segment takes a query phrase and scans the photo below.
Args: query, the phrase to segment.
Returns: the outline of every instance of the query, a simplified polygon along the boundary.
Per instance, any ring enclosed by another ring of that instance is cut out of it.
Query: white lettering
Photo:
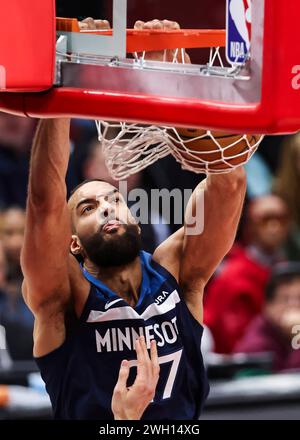
[[[158,305],[163,301],[164,297],[160,295],[156,298],[155,303]]]
[[[112,335],[113,351],[117,351],[117,347],[116,332],[116,328],[113,328],[111,329]]]
[[[164,291],[163,290],[162,295],[160,295],[156,298],[155,302],[158,306],[159,305],[163,302],[164,299],[170,295],[170,292]]]
[[[124,350],[123,345],[124,342],[128,349],[131,349],[131,342],[130,333],[130,329],[131,328],[127,327],[123,330],[125,330],[125,334],[119,329],[117,329],[118,334],[119,348],[122,352]]]
[[[292,69],[292,74],[294,74],[295,75],[292,80],[292,88],[295,90],[299,90],[300,88],[300,65],[294,65]]]
[[[135,341],[141,336],[143,336],[143,328],[140,327],[139,329],[139,333],[136,332],[134,328],[131,328],[132,336],[132,347],[134,347]]]
[[[230,52],[231,58],[237,60],[240,58],[244,58],[246,53],[245,48],[245,44],[242,42],[231,42],[230,47]]]
[[[134,428],[132,427],[110,426],[112,425],[107,424],[104,426],[100,427],[99,432],[100,435],[106,435],[104,436],[111,435],[125,436],[128,438],[131,436]]]
[[[157,346],[160,347],[164,346],[164,340],[161,334],[158,330],[159,328],[159,324],[154,324],[154,333],[159,337],[160,341],[158,343],[157,341]]]
[[[164,337],[167,343],[173,344],[177,339],[177,336],[173,326],[170,322],[164,322],[161,327],[163,334]],[[173,336],[169,337],[167,329],[168,327],[172,335]]]
[[[295,335],[292,340],[292,347],[295,351],[296,350],[300,349],[300,325],[295,325],[292,330],[292,334],[294,334]]]
[[[154,339],[154,335],[149,332],[153,330],[153,325],[150,325],[145,327],[145,336],[146,344],[147,348],[150,348],[151,340]]]
[[[102,352],[102,347],[105,347],[106,345],[107,352],[110,352],[111,350],[111,343],[110,334],[110,330],[108,329],[103,338],[97,330],[95,330],[96,338],[97,353],[98,352]]]
[[[167,321],[163,322],[161,325],[157,323],[153,325],[150,325],[136,329],[132,327],[127,327],[123,329],[117,328],[113,328],[107,329],[104,335],[101,335],[100,330],[95,330],[97,352],[102,352],[104,351],[109,352],[114,351],[134,350],[135,346],[135,341],[141,336],[145,337],[147,348],[150,348],[151,340],[157,340],[158,347],[163,347],[166,343],[173,344],[177,341],[179,333],[176,322],[176,317],[174,317],[171,322]]]
[[[177,333],[178,334],[179,334],[177,324],[176,320],[177,322],[177,317],[175,316],[171,321],[173,324]]]

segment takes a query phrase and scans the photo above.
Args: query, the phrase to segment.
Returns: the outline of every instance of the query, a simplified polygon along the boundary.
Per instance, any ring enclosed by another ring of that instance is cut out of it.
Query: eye
[[[82,210],[82,213],[90,212],[94,207],[91,205],[87,206]]]

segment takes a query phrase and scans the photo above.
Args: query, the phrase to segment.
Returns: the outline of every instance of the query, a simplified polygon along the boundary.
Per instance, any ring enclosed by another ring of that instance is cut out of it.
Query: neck
[[[139,292],[142,281],[142,269],[139,255],[134,261],[124,266],[112,267],[101,267],[97,266],[88,259],[85,260],[84,267],[90,274],[104,283],[112,290],[124,299],[131,305],[135,305],[137,303],[139,296]]]

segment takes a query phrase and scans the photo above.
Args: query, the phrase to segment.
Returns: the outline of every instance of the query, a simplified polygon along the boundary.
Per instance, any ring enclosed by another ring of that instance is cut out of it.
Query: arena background
[[[211,320],[211,328],[208,332],[204,352],[211,384],[211,393],[202,419],[272,419],[300,419],[299,405],[300,393],[300,352],[290,346],[291,340],[279,350],[282,357],[287,358],[292,354],[295,362],[274,369],[274,352],[238,354],[231,348],[227,348],[228,337],[225,328],[222,341],[222,331],[215,323],[213,315],[216,304],[213,299],[217,292],[224,297],[230,293],[239,301],[239,306],[254,319],[265,310],[265,286],[276,264],[282,261],[300,263],[300,221],[298,213],[297,189],[300,182],[300,140],[299,136],[267,136],[258,151],[247,167],[248,181],[247,199],[235,246],[218,270],[207,289],[207,315]],[[6,331],[7,350],[0,349],[0,420],[13,419],[51,419],[50,405],[31,355],[32,345],[32,317],[21,299],[20,288],[22,280],[18,259],[24,225],[24,213],[28,175],[29,154],[36,121],[22,120],[16,117],[0,114],[0,205],[1,209],[0,228],[0,324]],[[181,1],[173,0],[155,1],[145,0],[128,0],[129,27],[138,19],[168,18],[179,22],[182,27],[199,28],[223,28],[225,21],[225,0],[192,0],[185,2],[184,12]],[[85,178],[107,178],[102,158],[95,146],[96,131],[93,122],[77,120],[73,122],[71,131],[72,151],[67,180],[68,192]],[[182,171],[172,158],[168,157],[141,173],[133,184],[144,188],[193,189],[202,178],[191,173]],[[57,16],[84,18],[88,16],[110,18],[111,10],[102,2],[89,0],[72,2],[57,0]],[[168,236],[177,227],[172,224],[154,230],[150,225],[144,228],[144,247],[151,252],[161,239]],[[281,231],[276,230],[277,242],[271,243],[272,251],[266,256],[263,251],[265,243],[263,233],[270,234],[268,221],[278,222]],[[237,317],[239,311],[232,317],[234,306],[222,300],[224,307],[219,310],[219,319],[225,324]],[[253,300],[260,294],[259,308],[252,315]],[[254,205],[262,219],[258,224],[251,213]],[[216,332],[219,348],[216,354],[213,342]],[[9,405],[4,398],[8,390],[11,397]],[[293,311],[300,316],[300,302]],[[232,274],[239,274],[240,285],[236,283],[236,277]],[[283,225],[284,214],[289,220]],[[249,283],[249,273],[255,274]],[[261,282],[262,271],[266,279]],[[248,251],[254,251],[249,258]],[[194,13],[200,8],[201,14]]]

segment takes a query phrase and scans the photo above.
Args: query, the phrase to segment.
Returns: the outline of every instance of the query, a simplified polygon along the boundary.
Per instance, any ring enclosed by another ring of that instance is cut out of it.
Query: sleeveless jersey
[[[129,360],[131,368],[128,385],[132,384],[136,375],[136,356],[134,345],[136,338],[143,334],[149,347],[151,339],[156,339],[160,366],[160,375],[155,396],[143,415],[143,420],[171,420],[198,419],[205,400],[208,394],[208,384],[200,348],[203,328],[192,316],[182,298],[181,292],[176,280],[171,274],[153,260],[150,255],[142,251],[140,255],[142,267],[142,283],[138,302],[134,308],[106,286],[83,269],[83,273],[92,286],[81,317],[68,326],[66,340],[59,348],[44,356],[36,359],[52,403],[55,419],[89,419],[100,420],[113,419],[111,408],[112,393],[117,381],[120,365],[123,359]]]

